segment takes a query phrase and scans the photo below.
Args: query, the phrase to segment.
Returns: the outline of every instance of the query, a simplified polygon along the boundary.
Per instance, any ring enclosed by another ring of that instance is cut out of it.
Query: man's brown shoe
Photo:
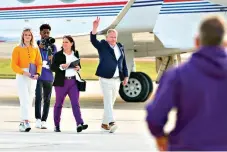
[[[105,124],[102,124],[101,127],[102,130],[105,131],[109,131],[110,129],[109,125]]]

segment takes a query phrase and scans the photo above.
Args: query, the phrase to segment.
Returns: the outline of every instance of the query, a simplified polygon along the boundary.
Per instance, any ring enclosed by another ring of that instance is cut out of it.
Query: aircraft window
[[[30,3],[36,1],[34,0],[18,0],[19,2],[24,3]]]
[[[71,3],[77,1],[75,0],[59,0],[65,3]]]

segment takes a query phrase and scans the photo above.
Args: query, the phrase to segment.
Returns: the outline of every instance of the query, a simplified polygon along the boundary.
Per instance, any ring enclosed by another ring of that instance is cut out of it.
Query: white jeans
[[[16,79],[17,83],[18,93],[20,104],[20,108],[21,118],[22,122],[24,120],[29,120],[31,116],[31,112],[33,100],[35,96],[35,92],[37,80],[34,80],[26,76],[20,75],[21,74],[16,74]],[[23,69],[26,71],[28,71],[28,69]]]
[[[113,115],[113,107],[119,90],[120,84],[121,82],[119,78],[117,79],[114,78],[110,79],[102,78],[100,76],[99,80],[103,95],[104,99],[104,111],[103,120],[103,124],[108,124],[115,121]]]

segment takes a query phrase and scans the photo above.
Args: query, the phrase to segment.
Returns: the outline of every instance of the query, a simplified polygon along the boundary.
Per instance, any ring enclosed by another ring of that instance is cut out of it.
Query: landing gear
[[[127,102],[145,102],[150,96],[153,90],[153,85],[152,81],[147,74],[146,74],[142,72],[131,72],[129,80],[127,85],[125,86],[124,86],[121,84],[120,88],[119,93],[122,99],[126,101]]]
[[[160,79],[165,71],[169,68],[175,66],[179,66],[180,63],[181,65],[181,58],[180,54],[176,54],[176,55],[161,57],[157,57],[156,60],[156,70],[158,74],[157,73],[156,83],[159,84]]]
[[[153,89],[153,84],[152,80],[146,73],[140,72],[138,72],[144,75],[148,81],[149,88],[149,92],[147,97],[146,97],[144,101],[146,101],[148,99],[150,99],[148,98],[152,95]]]

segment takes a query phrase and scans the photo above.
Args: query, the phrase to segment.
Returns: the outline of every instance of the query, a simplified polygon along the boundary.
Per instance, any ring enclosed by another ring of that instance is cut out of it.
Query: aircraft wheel
[[[147,74],[143,72],[138,72],[144,75],[148,81],[149,85],[149,91],[148,95],[144,100],[145,102],[148,98],[149,99],[153,92],[153,84],[152,80]]]
[[[148,95],[150,91],[149,83],[146,77],[142,74],[138,72],[131,72],[129,80],[127,85],[125,86],[124,86],[121,84],[119,91],[119,93],[122,99],[127,102],[144,102]]]

